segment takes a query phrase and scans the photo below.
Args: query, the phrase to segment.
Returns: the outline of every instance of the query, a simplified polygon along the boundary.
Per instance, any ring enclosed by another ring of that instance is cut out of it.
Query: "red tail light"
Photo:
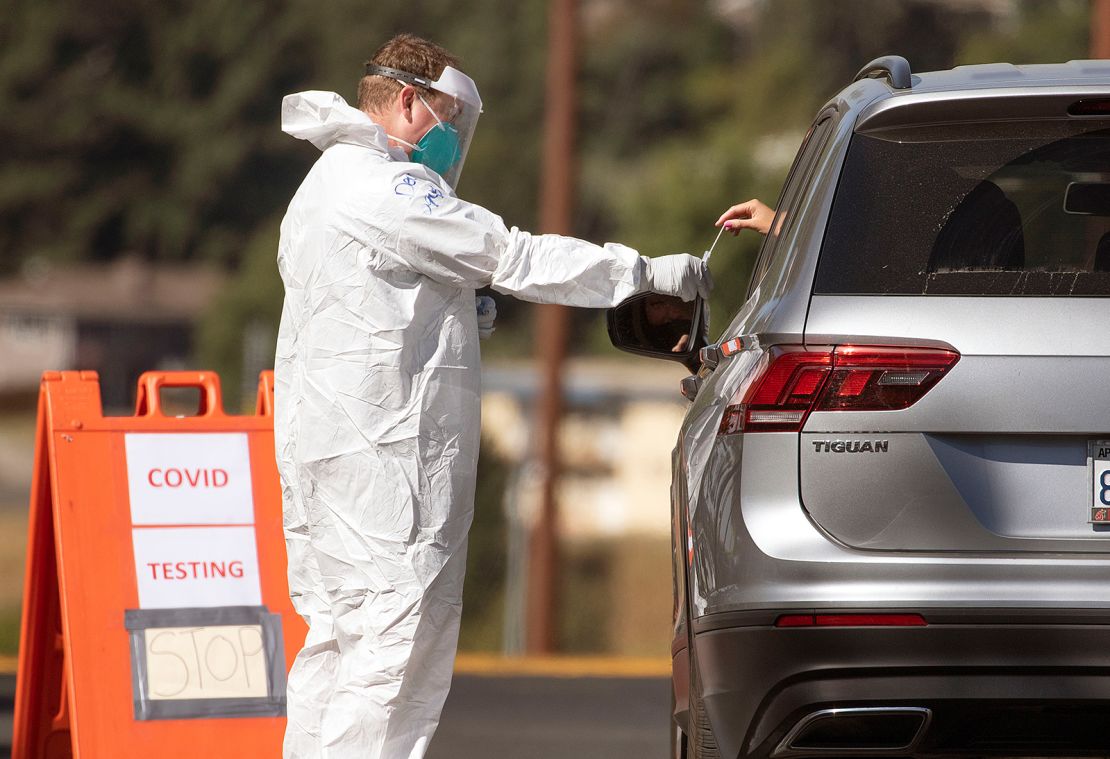
[[[775,622],[775,627],[854,627],[871,626],[894,627],[913,627],[928,626],[926,620],[919,614],[790,614],[779,616]]]
[[[1067,110],[1069,115],[1078,116],[1103,116],[1110,115],[1110,99],[1102,98],[1097,98],[1093,99],[1082,99],[1070,104]]]
[[[764,362],[753,378],[736,392],[722,419],[719,434],[764,431],[800,431],[811,411],[863,411],[896,410],[907,408],[926,394],[959,359],[959,354],[952,350],[936,349],[845,345],[831,348],[808,350],[800,346],[773,346],[765,355]]]

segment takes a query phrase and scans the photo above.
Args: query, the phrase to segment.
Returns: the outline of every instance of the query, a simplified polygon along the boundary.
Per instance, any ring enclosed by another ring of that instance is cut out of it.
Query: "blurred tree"
[[[751,148],[727,138],[734,111],[731,73],[747,41],[724,22],[713,4],[698,0],[615,0],[585,4],[581,94],[581,191],[577,232],[588,239],[620,241],[650,256],[684,251],[700,255],[716,234],[711,222],[743,192],[745,199],[757,193],[751,163]],[[579,311],[575,316],[579,330],[590,330],[591,340],[577,342],[578,351],[610,350],[599,315]],[[732,273],[727,271],[713,300],[733,300]],[[713,273],[723,272],[728,255],[714,259]],[[758,240],[741,241],[741,247],[755,247]],[[734,307],[731,303],[713,306],[717,310]],[[731,240],[724,240],[721,249],[730,247]]]
[[[63,258],[108,258],[130,250],[154,258],[211,257],[226,261],[233,257],[253,228],[281,176],[298,169],[274,156],[276,141],[258,126],[273,117],[273,105],[265,101],[273,83],[295,80],[306,41],[295,13],[258,4],[228,4],[211,0],[182,5],[116,0],[94,4],[16,0],[4,15],[0,61],[0,96],[6,116],[0,127],[0,139],[11,152],[0,179],[0,244],[6,269],[31,253]]]
[[[305,48],[304,67],[295,84],[268,83],[266,97],[272,111],[258,127],[275,146],[276,160],[284,161],[285,174],[270,177],[272,193],[263,205],[269,216],[254,223],[236,253],[241,264],[227,294],[205,322],[200,353],[205,363],[219,368],[230,377],[237,375],[244,325],[259,320],[272,325],[275,335],[282,291],[274,262],[280,215],[312,161],[319,155],[314,147],[281,134],[276,120],[281,95],[300,89],[333,89],[353,103],[363,63],[390,36],[405,30],[442,43],[462,59],[464,67],[479,82],[486,109],[467,159],[462,189],[466,197],[503,215],[507,223],[530,229],[535,219],[538,182],[538,158],[543,100],[542,84],[545,5],[539,0],[520,3],[507,0],[472,0],[464,24],[459,24],[459,13],[450,1],[411,3],[404,12],[395,7],[384,14],[352,4],[333,4],[314,9],[305,34],[312,30],[325,43]],[[497,348],[503,351],[522,349],[527,342],[526,307],[502,298]],[[512,27],[511,35],[490,31]],[[225,383],[228,388],[239,386],[230,380]]]
[[[244,341],[249,325],[258,323],[269,340],[268,352],[272,358],[276,343],[277,327],[280,316],[284,293],[283,286],[275,264],[275,258],[278,241],[278,219],[273,219],[268,223],[262,223],[242,252],[242,261],[237,275],[229,282],[199,326],[197,341],[201,366],[215,368],[220,375],[225,407],[231,409],[252,410],[253,396],[242,397],[245,346]]]
[[[1003,61],[1019,64],[1049,63],[1088,58],[1091,5],[1090,0],[1042,0],[1019,4],[1015,22],[997,31],[978,30],[963,38],[955,59],[961,64],[970,64]]]
[[[498,455],[494,447],[483,441],[480,450],[476,486],[474,518],[468,540],[467,565],[460,637],[460,647],[468,650],[500,650],[504,624],[504,589],[506,582],[506,560],[507,524],[503,502],[510,472],[510,463]]]
[[[501,215],[507,225],[537,231],[540,159],[545,93],[547,0],[472,0],[467,4],[464,23],[458,2],[426,3],[420,23],[428,36],[445,45],[461,58],[465,69],[479,84],[484,109],[460,184],[460,195]],[[528,304],[487,291],[496,297],[498,305],[497,337],[482,344],[483,355],[531,356],[532,309]]]
[[[6,113],[0,131],[8,156],[0,173],[0,267],[9,273],[31,254],[63,259],[107,259],[129,251],[153,259],[204,259],[237,264],[247,243],[287,200],[312,158],[277,130],[281,94],[303,88],[354,83],[361,63],[390,28],[404,20],[403,8],[368,8],[352,0],[334,0],[325,6],[300,0],[266,0],[249,3],[198,0],[188,3],[150,3],[139,0],[105,0],[91,4],[67,0],[13,0],[0,18],[0,107]]]
[[[1009,13],[1000,5],[919,0],[854,0],[850,3],[823,3],[801,0],[704,3],[691,0],[610,0],[596,3],[584,61],[584,120],[582,233],[595,238],[612,237],[652,255],[680,251],[700,253],[713,237],[712,221],[729,205],[755,196],[773,205],[800,139],[822,103],[847,84],[866,61],[893,52],[907,57],[916,71],[944,69],[964,62],[1065,60],[1085,55],[1087,0],[1056,0],[1016,2]],[[736,240],[723,239],[711,265],[717,285],[712,300],[714,333],[725,326],[742,300],[760,239],[747,233]],[[603,349],[609,343],[596,322],[588,349]]]
[[[0,274],[14,272],[29,256],[104,260],[128,251],[154,259],[205,259],[223,263],[239,273],[205,329],[204,359],[227,372],[237,365],[236,335],[252,320],[275,321],[281,295],[272,268],[277,219],[317,151],[280,133],[277,122],[281,94],[305,88],[331,89],[352,97],[362,62],[389,36],[404,29],[438,40],[456,52],[479,82],[487,105],[461,187],[463,195],[503,215],[507,223],[534,229],[543,103],[546,3],[538,0],[426,0],[370,6],[353,1],[260,0],[246,5],[205,0],[190,3],[105,0],[89,5],[70,0],[11,0],[0,18],[0,138],[7,157],[0,169]],[[577,233],[592,240],[623,240],[651,254],[702,250],[714,234],[711,222],[727,205],[755,195],[773,203],[793,151],[817,107],[872,57],[893,51],[908,56],[916,71],[990,59],[1028,62],[1084,56],[1088,0],[1027,0],[1009,5],[920,0],[825,3],[802,0],[582,0],[581,175]],[[719,286],[713,301],[717,327],[737,304],[758,239],[724,240],[714,266]],[[501,316],[497,337],[482,347],[486,353],[518,353],[528,345],[529,309],[499,297]],[[597,317],[579,314],[580,328]]]

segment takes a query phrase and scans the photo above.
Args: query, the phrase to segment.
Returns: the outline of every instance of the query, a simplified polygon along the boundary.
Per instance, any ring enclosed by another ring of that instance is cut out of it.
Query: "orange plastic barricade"
[[[272,372],[261,375],[257,413],[240,417],[223,414],[218,376],[209,372],[148,372],[141,377],[135,416],[103,417],[97,375],[92,372],[52,372],[44,374],[40,394],[14,728],[13,759],[223,757],[279,757],[285,722],[285,675],[307,631],[288,599],[279,487],[274,458]],[[182,417],[164,414],[161,389],[193,386],[201,391],[198,415]]]

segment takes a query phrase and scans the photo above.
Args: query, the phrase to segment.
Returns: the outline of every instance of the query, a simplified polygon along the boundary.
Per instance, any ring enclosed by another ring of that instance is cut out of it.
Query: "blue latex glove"
[[[476,296],[476,303],[479,338],[483,340],[487,339],[492,335],[495,330],[494,324],[497,314],[496,304],[493,298],[488,296]]]

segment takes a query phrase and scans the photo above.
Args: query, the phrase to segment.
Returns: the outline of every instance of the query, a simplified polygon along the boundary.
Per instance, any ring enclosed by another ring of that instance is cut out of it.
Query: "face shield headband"
[[[413,147],[411,161],[425,165],[440,174],[447,183],[456,188],[482,107],[481,100],[476,86],[471,78],[450,66],[446,67],[438,79],[434,80],[397,69],[367,63],[365,75],[383,76],[407,84],[433,90],[447,97],[451,105],[449,115],[442,119],[425,100],[424,105],[432,112],[437,122]]]

